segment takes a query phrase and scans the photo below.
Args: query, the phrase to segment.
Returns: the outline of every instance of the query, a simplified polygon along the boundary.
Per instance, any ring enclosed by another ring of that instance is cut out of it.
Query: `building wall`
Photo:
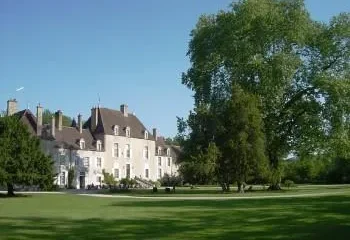
[[[115,176],[115,169],[119,169],[119,176],[117,180],[127,177],[127,165],[130,164],[130,178],[139,177],[155,181],[162,177],[165,173],[172,174],[177,174],[178,167],[174,162],[172,156],[156,156],[155,148],[155,141],[143,139],[138,139],[121,136],[105,135],[104,138],[102,151],[79,150],[59,149],[54,147],[54,142],[46,140],[41,140],[43,151],[47,154],[51,156],[54,161],[54,170],[58,175],[55,181],[56,184],[62,187],[68,184],[68,171],[71,166],[75,169],[75,176],[73,184],[77,189],[93,184],[96,186],[101,184],[99,180],[103,181],[103,177],[102,170],[104,169]],[[118,143],[118,157],[114,157],[114,143]],[[130,145],[130,157],[127,157],[126,148],[127,143]],[[148,159],[145,155],[145,147],[148,147]],[[101,158],[101,166],[97,165],[97,158]],[[159,166],[158,158],[161,158],[161,166]],[[148,169],[148,179],[146,176],[146,169]],[[161,169],[161,177],[159,174],[159,169]],[[167,163],[170,158],[170,165]],[[88,159],[88,165],[85,165]]]
[[[122,136],[105,135],[105,141],[106,157],[106,170],[113,174],[115,173],[115,169],[119,169],[119,179],[127,177],[127,164],[130,164],[130,178],[139,177],[146,178],[145,173],[145,169],[149,169],[149,175],[148,179],[156,180],[156,176],[155,167],[156,165],[154,156],[155,142],[150,140],[142,139],[130,138]],[[118,157],[114,157],[114,143],[118,143],[119,155]],[[126,150],[126,145],[129,144],[131,149],[130,156],[131,157],[127,157]],[[145,147],[148,147],[148,158],[145,157]]]

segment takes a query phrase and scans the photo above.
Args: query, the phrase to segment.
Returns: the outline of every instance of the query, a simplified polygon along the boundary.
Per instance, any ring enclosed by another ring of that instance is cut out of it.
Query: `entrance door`
[[[85,189],[85,172],[81,172],[79,177],[80,189]]]
[[[130,178],[130,164],[126,164],[126,177],[129,178]]]

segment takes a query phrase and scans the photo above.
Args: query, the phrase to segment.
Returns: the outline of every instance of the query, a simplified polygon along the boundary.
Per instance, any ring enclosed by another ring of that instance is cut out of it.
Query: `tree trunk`
[[[273,191],[278,190],[282,190],[279,183],[274,183],[276,184],[271,184],[268,189],[269,190],[275,190]]]
[[[244,187],[242,182],[238,181],[237,182],[237,192],[240,193],[244,193]]]
[[[8,190],[7,195],[10,196],[14,196],[14,188],[13,184],[9,183],[7,183],[7,192]]]
[[[225,183],[221,183],[222,191],[225,192],[229,192],[230,191],[230,187],[229,184]]]

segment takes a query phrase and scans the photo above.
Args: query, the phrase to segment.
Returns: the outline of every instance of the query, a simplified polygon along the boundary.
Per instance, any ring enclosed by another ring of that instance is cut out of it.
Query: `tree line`
[[[196,26],[191,33],[188,55],[191,64],[189,69],[182,74],[182,83],[194,92],[194,108],[186,118],[178,118],[178,138],[183,150],[180,160],[182,173],[188,182],[197,183],[218,182],[226,192],[232,183],[237,183],[239,188],[245,181],[265,181],[269,183],[272,190],[279,189],[283,174],[284,159],[292,154],[296,156],[310,156],[342,160],[349,159],[350,93],[350,13],[342,13],[332,18],[328,24],[312,20],[303,0],[245,0],[232,3],[229,10],[212,15],[204,15],[200,17]]]

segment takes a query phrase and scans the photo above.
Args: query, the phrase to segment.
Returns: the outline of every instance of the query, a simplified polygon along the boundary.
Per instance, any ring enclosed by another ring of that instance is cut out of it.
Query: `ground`
[[[187,200],[145,199],[124,197],[120,198],[102,198],[65,194],[32,194],[26,197],[8,198],[0,198],[0,239],[40,239],[52,240],[57,239],[157,239],[161,240],[170,239],[329,239],[349,239],[350,233],[350,187],[332,187],[326,189],[316,187],[314,191],[318,194],[320,189],[330,194],[330,196],[297,197],[262,199],[235,199]],[[313,191],[309,189],[309,194]]]

